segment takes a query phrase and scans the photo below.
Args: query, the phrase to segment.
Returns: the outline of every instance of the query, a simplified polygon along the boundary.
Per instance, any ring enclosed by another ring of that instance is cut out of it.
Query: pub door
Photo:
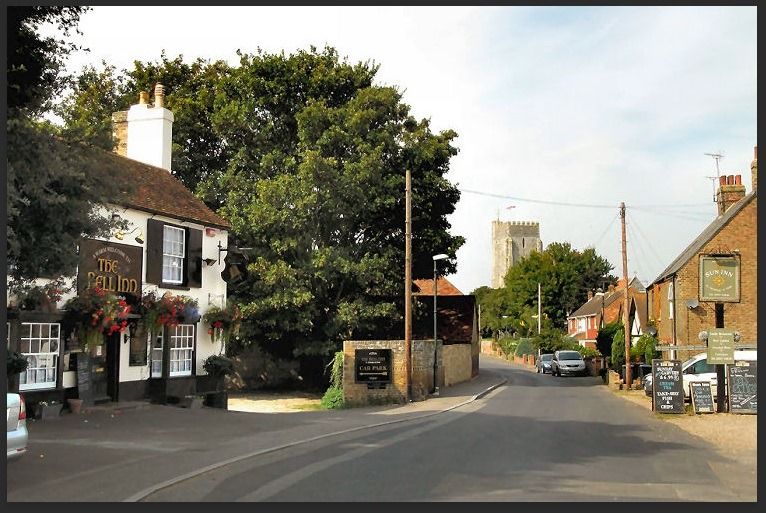
[[[119,378],[120,358],[121,334],[118,332],[106,337],[106,393],[113,402],[119,401]]]

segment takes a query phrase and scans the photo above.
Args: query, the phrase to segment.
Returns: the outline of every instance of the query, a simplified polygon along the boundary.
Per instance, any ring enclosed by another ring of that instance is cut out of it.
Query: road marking
[[[475,401],[485,396],[490,392],[508,382],[506,378],[478,393],[467,400],[445,409],[417,416],[357,427],[321,435],[273,447],[251,452],[200,468],[182,475],[157,484],[143,490],[123,500],[122,502],[138,502],[158,491],[203,474],[240,461],[292,447],[312,442],[326,438],[377,427],[418,420],[447,412]]]

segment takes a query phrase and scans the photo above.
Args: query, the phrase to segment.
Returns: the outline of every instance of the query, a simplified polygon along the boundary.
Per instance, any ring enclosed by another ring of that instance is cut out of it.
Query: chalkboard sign
[[[355,352],[355,378],[357,383],[371,383],[384,384],[391,383],[392,368],[391,349],[357,349]]]
[[[730,413],[751,414],[757,414],[757,362],[750,362],[740,361],[728,366],[728,377],[729,409]]]
[[[662,413],[685,413],[681,363],[680,360],[670,360],[652,359],[653,391],[653,410]]]
[[[715,413],[715,408],[710,381],[694,381],[690,383],[690,389],[693,409],[695,413]]]
[[[82,352],[78,353],[71,353],[70,358],[75,357],[76,361],[78,398],[83,400],[83,405],[88,406],[93,405],[93,393],[91,387],[91,364],[89,354]]]

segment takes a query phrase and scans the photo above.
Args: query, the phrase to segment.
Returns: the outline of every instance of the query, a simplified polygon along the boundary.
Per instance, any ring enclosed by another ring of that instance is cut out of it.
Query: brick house
[[[197,393],[207,386],[203,364],[206,357],[220,352],[220,343],[214,340],[199,318],[212,306],[225,307],[227,285],[222,276],[230,224],[207,206],[170,173],[173,113],[164,108],[164,89],[157,84],[154,105],[148,105],[148,95],[142,92],[139,104],[113,116],[118,144],[116,153],[87,147],[88,157],[108,170],[131,193],[118,204],[108,204],[99,215],[121,217],[129,225],[125,231],[117,230],[104,239],[80,239],[77,276],[65,277],[65,284],[73,288],[58,303],[47,308],[24,309],[11,294],[7,298],[9,309],[7,335],[8,348],[22,353],[30,363],[13,388],[22,392],[29,403],[81,396],[88,390],[88,401],[119,401],[151,398],[162,402],[168,397]],[[136,304],[145,292],[152,291],[159,297],[168,292],[197,301],[197,314],[183,319],[177,326],[167,326],[155,333],[143,333],[138,327],[137,314],[131,314],[130,329],[104,336],[101,342],[84,353],[73,326],[67,326],[64,305],[68,299],[96,286],[114,292],[123,300]],[[114,263],[100,268],[98,262],[105,258]],[[78,366],[77,361],[88,361],[88,371]],[[44,284],[50,280],[39,279],[38,284]]]
[[[699,345],[698,333],[718,327],[724,327],[741,333],[741,344],[755,345],[757,339],[757,145],[751,167],[753,190],[747,195],[740,175],[720,177],[719,188],[716,195],[718,215],[648,287],[650,314],[656,325],[661,343],[667,345]],[[700,267],[709,261],[721,258],[731,262],[738,276],[738,293],[735,298],[724,301],[707,301],[700,293]],[[684,359],[702,351],[668,350],[671,357]]]
[[[568,335],[578,340],[581,346],[595,348],[599,329],[605,325],[621,320],[623,316],[624,296],[624,280],[620,279],[616,286],[610,286],[607,292],[598,292],[594,295],[589,290],[588,301],[567,317],[567,327]],[[629,314],[629,321],[631,325],[631,336],[632,344],[635,344],[638,338],[646,329],[648,320],[647,311],[647,298],[645,289],[639,280],[635,277],[630,280],[628,293],[630,309]]]

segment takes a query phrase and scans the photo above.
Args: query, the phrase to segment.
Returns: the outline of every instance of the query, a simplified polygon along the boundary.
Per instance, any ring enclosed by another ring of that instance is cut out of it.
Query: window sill
[[[178,284],[160,283],[159,286],[160,287],[168,289],[177,290],[184,290],[188,291],[192,288]]]

